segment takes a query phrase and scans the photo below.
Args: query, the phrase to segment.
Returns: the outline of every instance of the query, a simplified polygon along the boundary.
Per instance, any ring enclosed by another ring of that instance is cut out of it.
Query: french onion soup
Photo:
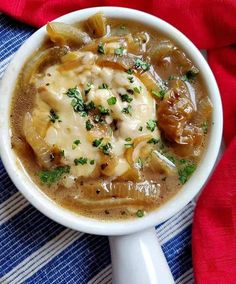
[[[188,180],[196,168],[206,147],[211,121],[212,105],[201,77],[201,72],[181,49],[169,38],[159,32],[139,23],[120,19],[107,18],[101,13],[96,13],[85,21],[72,25],[57,22],[47,23],[47,36],[44,43],[26,62],[19,77],[12,102],[11,113],[12,146],[25,169],[39,188],[59,205],[80,214],[99,219],[113,219],[138,218],[157,208],[177,193]]]

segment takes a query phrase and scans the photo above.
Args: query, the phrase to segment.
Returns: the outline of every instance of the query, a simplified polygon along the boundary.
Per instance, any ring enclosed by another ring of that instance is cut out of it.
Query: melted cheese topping
[[[71,167],[71,175],[64,181],[65,185],[70,186],[75,178],[83,176],[98,176],[101,164],[104,159],[104,155],[99,147],[95,147],[91,144],[94,139],[103,137],[105,142],[110,142],[112,146],[112,152],[117,161],[112,171],[113,177],[121,176],[131,167],[125,157],[126,148],[125,144],[130,143],[138,137],[150,135],[148,136],[158,139],[160,135],[157,127],[153,132],[147,129],[147,121],[152,120],[156,120],[156,106],[155,101],[151,96],[144,85],[134,74],[130,75],[123,71],[113,69],[96,65],[97,55],[90,52],[73,52],[73,54],[67,54],[62,63],[53,65],[47,68],[43,74],[37,74],[31,79],[36,86],[38,91],[35,106],[32,113],[33,123],[37,131],[49,146],[57,148],[64,151],[64,156],[62,163]],[[66,95],[67,90],[76,86],[87,102],[93,101],[96,106],[101,105],[110,111],[110,115],[105,116],[107,126],[111,125],[114,119],[118,122],[116,129],[108,135],[94,123],[94,128],[89,132],[86,128],[86,122],[89,118],[92,122],[90,115],[83,117],[79,112],[75,112],[71,104],[72,99]],[[59,117],[54,123],[50,122],[49,115],[51,109],[55,110]],[[75,165],[74,160],[81,157],[87,158],[88,162],[83,165]],[[127,94],[133,99],[130,103],[121,101],[121,94]],[[113,105],[109,105],[107,100],[112,97],[116,97],[116,103]],[[131,115],[121,111],[131,105],[132,111]],[[84,91],[87,87],[88,82],[92,84],[89,93],[85,96]],[[104,83],[108,85],[108,89],[101,89],[100,86]],[[135,89],[140,91],[129,94],[126,90],[133,90]],[[79,145],[72,144],[76,140],[81,140]],[[124,141],[128,137],[132,138],[131,142]],[[95,160],[94,164],[90,164],[90,160]]]

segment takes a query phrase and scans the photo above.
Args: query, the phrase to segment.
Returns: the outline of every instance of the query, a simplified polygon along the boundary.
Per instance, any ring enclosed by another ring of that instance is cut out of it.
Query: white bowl
[[[17,78],[21,69],[29,56],[39,47],[45,38],[46,34],[45,26],[36,31],[21,47],[16,53],[8,67],[2,80],[0,102],[0,125],[1,157],[4,165],[9,175],[16,186],[27,199],[39,210],[44,214],[57,222],[70,228],[88,233],[111,236],[114,235],[124,235],[134,233],[154,226],[164,221],[172,216],[192,200],[202,187],[211,173],[217,157],[220,146],[222,134],[222,126],[223,122],[221,101],[219,91],[214,77],[207,63],[199,51],[190,40],[185,37],[181,32],[169,24],[158,18],[143,12],[126,8],[110,7],[97,7],[74,12],[61,17],[55,20],[61,22],[72,23],[87,19],[91,15],[99,11],[103,11],[106,16],[110,17],[134,20],[156,29],[175,41],[178,46],[184,50],[200,70],[209,95],[213,104],[213,114],[212,118],[213,124],[211,128],[208,146],[200,164],[190,179],[176,195],[159,208],[144,217],[131,220],[121,221],[107,221],[97,220],[82,216],[76,214],[59,206],[47,197],[30,178],[25,170],[23,170],[17,157],[11,147],[11,133],[9,121],[10,105]]]

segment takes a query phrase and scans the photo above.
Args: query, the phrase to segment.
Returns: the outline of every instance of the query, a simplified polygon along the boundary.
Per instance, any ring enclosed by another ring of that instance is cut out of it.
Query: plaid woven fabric
[[[9,178],[1,162],[0,163],[0,284],[12,283],[36,283],[65,284],[74,283],[105,284],[112,283],[110,251],[107,237],[96,236],[82,233],[64,227],[54,222],[43,215],[33,207],[29,203],[18,191]],[[188,284],[193,282],[191,255],[191,228],[194,205],[194,202],[190,203],[171,219],[156,227],[156,234],[161,244],[176,283]],[[35,30],[31,27],[15,21],[7,16],[0,14],[0,78],[2,77],[5,70],[14,53],[20,46]]]

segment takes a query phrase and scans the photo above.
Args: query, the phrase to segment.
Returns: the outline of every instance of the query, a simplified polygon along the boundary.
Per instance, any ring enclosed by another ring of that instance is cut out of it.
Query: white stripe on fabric
[[[185,221],[188,222],[189,220],[189,216],[192,216],[193,212],[193,208],[191,204],[188,204],[185,208],[180,211],[176,216],[171,218],[172,219],[167,220],[165,224],[157,229],[157,235],[160,241],[163,240],[169,235],[171,229],[172,232],[174,230],[174,226],[177,225],[181,221],[183,226]]]
[[[6,222],[22,210],[27,206],[29,205],[29,202],[18,192],[17,192],[4,202],[0,204],[0,225]]]
[[[1,278],[1,284],[7,284],[9,283],[14,284],[19,284],[23,282],[35,273],[44,266],[52,259],[84,234],[82,233],[68,229],[67,229],[62,232],[56,237],[48,242],[38,250],[33,253],[13,269]]]
[[[87,283],[90,284],[101,284],[110,283],[106,281],[111,281],[112,279],[112,267],[113,266],[109,265],[101,271]]]
[[[174,222],[170,224],[170,227],[168,231],[159,238],[160,237],[158,237],[161,244],[165,243],[169,240],[171,239],[176,235],[182,231],[192,223],[193,214],[193,210],[192,212],[189,212],[189,214],[185,216],[184,216],[177,221]]]
[[[190,284],[194,283],[193,273],[193,269],[192,268],[190,269],[183,274],[176,280],[176,284]]]
[[[12,58],[14,54],[13,54],[9,56],[0,62],[0,76],[1,78],[7,66]]]

